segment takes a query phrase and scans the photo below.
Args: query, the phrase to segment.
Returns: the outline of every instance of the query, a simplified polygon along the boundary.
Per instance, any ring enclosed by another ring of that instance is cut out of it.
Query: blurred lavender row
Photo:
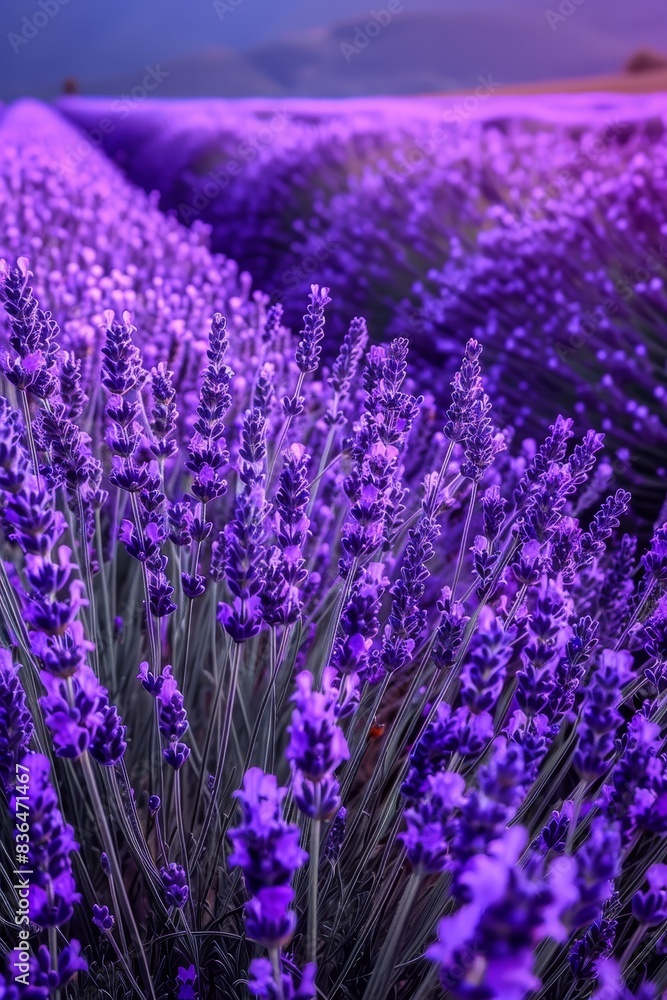
[[[500,98],[491,76],[469,97],[343,101],[153,101],[123,107],[111,100],[62,99],[59,109],[107,152],[137,184],[160,193],[160,205],[187,225],[210,224],[212,245],[249,269],[257,285],[285,304],[287,319],[295,322],[311,280],[322,280],[346,300],[333,324],[339,335],[356,311],[366,314],[372,338],[406,334],[424,361],[436,396],[442,399],[465,338],[474,334],[484,342],[490,381],[501,421],[541,434],[556,404],[568,409],[581,431],[591,424],[605,431],[616,475],[633,486],[641,515],[653,521],[664,498],[666,426],[664,414],[667,302],[663,286],[667,253],[664,112],[659,95],[578,95]]]

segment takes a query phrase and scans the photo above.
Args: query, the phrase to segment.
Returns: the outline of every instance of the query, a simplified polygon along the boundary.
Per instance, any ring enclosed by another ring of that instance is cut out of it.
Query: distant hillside
[[[502,87],[498,90],[499,95],[576,94],[608,94],[612,93],[627,94],[649,94],[663,91],[667,93],[667,66],[663,69],[658,68],[637,72],[627,72],[541,81],[536,83],[521,83]],[[665,107],[664,102],[660,109]]]
[[[48,99],[60,93],[66,77],[75,78],[83,94],[129,92],[140,84],[147,64],[169,64],[170,77],[160,92],[165,96],[220,96],[280,94],[343,95],[407,93],[472,86],[479,74],[494,73],[507,84],[614,72],[623,65],[629,53],[647,45],[667,52],[666,0],[590,0],[575,4],[554,0],[402,0],[403,10],[359,53],[346,60],[339,47],[353,42],[356,26],[364,27],[372,9],[386,9],[389,0],[288,0],[248,0],[233,7],[233,12],[220,19],[211,0],[189,5],[180,0],[118,0],[114,3],[63,3],[61,12],[14,54],[5,40],[5,57],[0,59],[0,100],[29,94]],[[26,0],[0,0],[0,35],[5,39],[19,31],[27,13]],[[549,25],[549,10],[558,15]],[[562,9],[573,11],[566,16],[557,13]]]
[[[270,96],[283,93],[281,87],[257,66],[240,54],[222,46],[213,46],[194,55],[159,61],[161,72],[168,74],[151,96],[163,97],[198,97],[203,95],[233,97],[244,96]],[[102,95],[112,95],[128,93],[141,81],[143,73],[137,72],[133,74],[109,78],[91,88],[89,92]]]
[[[365,31],[363,18],[324,29],[309,31],[241,54],[219,47],[161,63],[170,73],[155,96],[257,96],[266,95],[332,97],[390,93],[413,94],[474,87],[482,76],[504,85],[549,78],[572,77],[609,72],[624,64],[629,52],[625,38],[609,37],[577,15],[577,23],[559,25],[560,30],[551,31],[542,10],[519,13],[512,11],[481,14],[477,11],[442,13],[414,12],[404,9],[377,33]],[[85,90],[90,93],[110,94],[131,90],[141,76],[136,74],[101,81]]]

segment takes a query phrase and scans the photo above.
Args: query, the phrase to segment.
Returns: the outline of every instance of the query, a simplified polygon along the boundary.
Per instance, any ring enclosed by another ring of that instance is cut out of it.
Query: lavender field
[[[53,106],[24,100],[0,109],[0,831],[0,1000],[169,1000],[437,1000],[656,1000],[667,996],[667,368],[667,150],[662,96],[498,97],[488,79],[472,97],[323,100],[170,101],[63,98]]]

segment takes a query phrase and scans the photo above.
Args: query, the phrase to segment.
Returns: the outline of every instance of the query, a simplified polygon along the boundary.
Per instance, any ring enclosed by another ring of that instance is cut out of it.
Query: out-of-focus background
[[[540,438],[558,411],[573,416],[578,434],[592,426],[605,432],[613,477],[633,487],[636,510],[650,523],[663,504],[667,479],[667,0],[114,0],[0,0],[0,258],[30,257],[39,298],[53,312],[77,354],[96,341],[103,307],[130,308],[147,342],[204,336],[187,317],[203,281],[238,273],[242,295],[282,305],[286,324],[297,330],[312,282],[330,287],[335,306],[328,317],[325,357],[332,355],[353,315],[364,315],[374,341],[407,336],[411,343],[411,371],[440,407],[469,335],[484,343],[485,382],[498,424]],[[164,259],[176,246],[178,273],[167,280]],[[145,298],[138,276],[147,270],[156,278]]]
[[[0,16],[3,55],[0,61],[0,101],[28,95],[48,99],[66,90],[90,94],[123,94],[140,84],[149,66],[161,68],[160,97],[310,96],[314,97],[432,93],[476,87],[480,75],[490,75],[504,88],[587,89],[658,89],[667,83],[667,13],[664,0],[374,0],[114,0],[2,0]]]

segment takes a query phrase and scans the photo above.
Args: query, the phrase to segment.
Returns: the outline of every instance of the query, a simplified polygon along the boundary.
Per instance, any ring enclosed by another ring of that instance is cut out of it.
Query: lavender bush
[[[328,287],[312,285],[297,333],[286,327],[281,305],[256,292],[230,261],[209,254],[200,231],[188,233],[135,191],[95,152],[73,174],[55,169],[74,133],[34,106],[4,118],[2,203],[8,241],[0,281],[4,310],[0,426],[0,764],[3,865],[1,995],[14,1000],[57,998],[290,998],[517,1000],[658,998],[667,987],[667,760],[664,743],[667,684],[667,524],[660,525],[644,550],[632,533],[631,496],[599,473],[604,435],[594,429],[577,436],[571,416],[556,416],[541,444],[497,427],[475,338],[465,344],[443,413],[409,380],[407,338],[371,343],[365,319],[354,316],[326,360],[325,330],[340,304]],[[52,146],[36,145],[17,124],[34,114]]]
[[[162,206],[188,225],[200,219],[211,225],[213,243],[247,266],[261,287],[284,305],[290,323],[296,322],[311,280],[323,281],[344,301],[331,326],[340,337],[355,311],[366,316],[370,329],[412,339],[416,368],[442,403],[466,338],[472,334],[485,343],[488,377],[500,422],[531,435],[543,434],[558,407],[568,410],[581,434],[591,425],[605,432],[619,482],[633,486],[637,514],[653,522],[664,500],[667,424],[664,413],[667,328],[664,113],[652,98],[563,96],[507,100],[491,95],[472,111],[434,99],[333,103],[248,101],[238,108],[223,101],[144,105],[117,120],[104,145],[138,184],[160,191]],[[92,135],[102,116],[113,114],[108,101],[67,98],[60,103],[64,113]]]
[[[618,533],[631,497],[620,489],[581,522],[574,513],[603,441],[594,431],[572,447],[571,421],[559,417],[534,455],[508,456],[481,379],[478,342],[468,342],[442,429],[405,388],[407,340],[368,349],[365,323],[355,319],[329,372],[319,367],[328,291],[314,284],[300,334],[292,341],[275,307],[236,344],[234,372],[225,318],[214,312],[194,410],[190,415],[166,362],[144,369],[140,336],[127,312],[104,314],[99,368],[86,379],[76,357],[59,349],[59,325],[33,296],[27,262],[21,257],[2,278],[9,333],[0,417],[3,562],[2,766],[8,838],[27,845],[30,926],[41,946],[29,961],[32,997],[57,993],[195,997],[261,996],[435,996],[441,987],[454,996],[619,995],[642,975],[667,921],[663,871],[667,762],[663,756],[665,528],[658,531],[636,574],[634,539]],[[10,889],[3,897],[8,925],[21,902]],[[7,991],[12,987],[16,952],[6,956]]]
[[[85,379],[100,366],[99,329],[105,309],[132,310],[134,320],[145,332],[145,362],[151,366],[166,358],[177,374],[183,392],[196,393],[198,377],[213,309],[205,300],[224,310],[231,330],[255,322],[259,306],[251,291],[251,277],[225,256],[209,252],[206,227],[195,224],[188,230],[157,210],[156,198],[147,196],[126,181],[118,169],[94,148],[77,151],[78,132],[51,110],[33,101],[23,101],[6,109],[0,123],[0,255],[10,261],[27,252],[34,260],[34,288],[36,296],[44,300],[60,326],[61,347],[78,355]]]

